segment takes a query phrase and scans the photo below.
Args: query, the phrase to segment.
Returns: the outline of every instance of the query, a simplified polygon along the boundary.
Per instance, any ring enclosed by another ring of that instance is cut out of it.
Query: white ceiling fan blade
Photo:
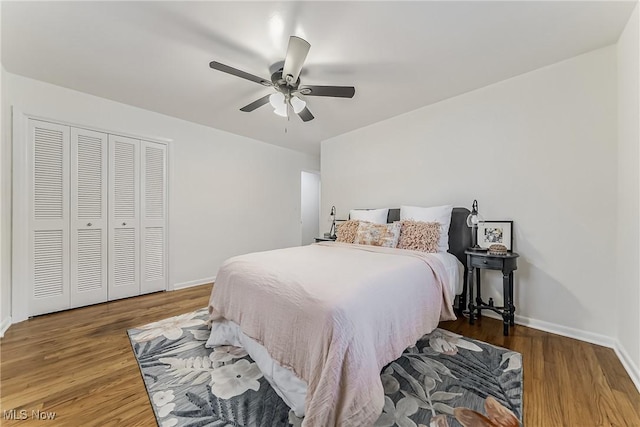
[[[282,75],[288,84],[293,85],[297,82],[300,73],[305,60],[310,48],[310,44],[303,39],[295,36],[290,36],[289,43],[284,63]]]

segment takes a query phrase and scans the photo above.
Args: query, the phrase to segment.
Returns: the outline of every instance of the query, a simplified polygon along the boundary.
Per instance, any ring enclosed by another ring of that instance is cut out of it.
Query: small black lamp
[[[484,220],[478,213],[478,205],[477,200],[473,200],[472,209],[471,213],[467,216],[467,226],[472,228],[472,240],[473,246],[469,249],[477,251],[483,251],[487,249],[481,248],[478,244],[477,232],[478,228],[478,224]]]
[[[331,210],[330,215],[332,219],[332,224],[330,229],[329,236],[332,240],[336,238],[336,210],[335,206],[332,206]]]

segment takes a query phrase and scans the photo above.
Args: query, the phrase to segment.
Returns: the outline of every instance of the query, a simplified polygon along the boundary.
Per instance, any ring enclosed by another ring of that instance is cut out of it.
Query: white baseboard
[[[607,336],[543,321],[522,316],[516,315],[514,320],[516,324],[575,339],[606,347],[613,349],[634,384],[640,393],[640,368],[636,366],[626,351],[617,340]],[[482,316],[502,320],[502,317],[495,313],[487,310],[482,312]]]
[[[575,339],[610,348],[615,348],[616,340],[605,335],[590,332],[539,320],[515,315],[515,321],[519,324],[540,330]]]
[[[181,289],[192,287],[205,284],[211,283],[215,281],[215,276],[212,277],[204,278],[185,282],[177,283],[173,285],[172,290],[176,290]]]
[[[636,366],[624,347],[621,346],[619,342],[616,342],[616,346],[613,348],[616,354],[638,390],[640,393],[640,367]]]
[[[12,318],[9,316],[8,316],[0,322],[0,338],[4,336],[4,334],[9,327],[12,323]]]

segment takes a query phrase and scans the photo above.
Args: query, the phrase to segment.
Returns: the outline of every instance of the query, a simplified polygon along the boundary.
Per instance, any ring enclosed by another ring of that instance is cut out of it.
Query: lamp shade
[[[485,221],[482,217],[478,212],[478,205],[477,200],[474,200],[472,205],[472,209],[471,213],[467,216],[466,222],[468,227],[477,227],[480,222]]]
[[[277,109],[283,106],[285,102],[285,95],[279,92],[275,92],[269,96],[269,102],[274,109]]]
[[[301,112],[306,106],[306,102],[299,98],[295,96],[292,96],[290,102],[292,106],[295,113],[297,114]]]
[[[269,96],[269,102],[274,109],[274,113],[278,115],[283,117],[287,117],[287,106],[284,94],[280,93],[281,92],[276,92]]]
[[[483,222],[484,221],[483,217],[479,214],[478,213],[474,214],[473,213],[469,215],[468,216],[466,221],[468,227],[477,227],[479,223]]]
[[[284,105],[278,107],[274,109],[274,113],[282,117],[287,117],[287,108],[286,104],[282,104]]]

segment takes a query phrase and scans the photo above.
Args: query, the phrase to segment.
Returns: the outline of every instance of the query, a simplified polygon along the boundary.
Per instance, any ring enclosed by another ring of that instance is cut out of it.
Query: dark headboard
[[[453,207],[452,216],[449,231],[449,248],[448,252],[457,257],[464,266],[466,266],[466,259],[465,250],[471,246],[471,230],[467,225],[466,220],[470,212],[467,208],[461,207]],[[393,208],[389,209],[387,221],[389,223],[400,220],[400,208]]]

